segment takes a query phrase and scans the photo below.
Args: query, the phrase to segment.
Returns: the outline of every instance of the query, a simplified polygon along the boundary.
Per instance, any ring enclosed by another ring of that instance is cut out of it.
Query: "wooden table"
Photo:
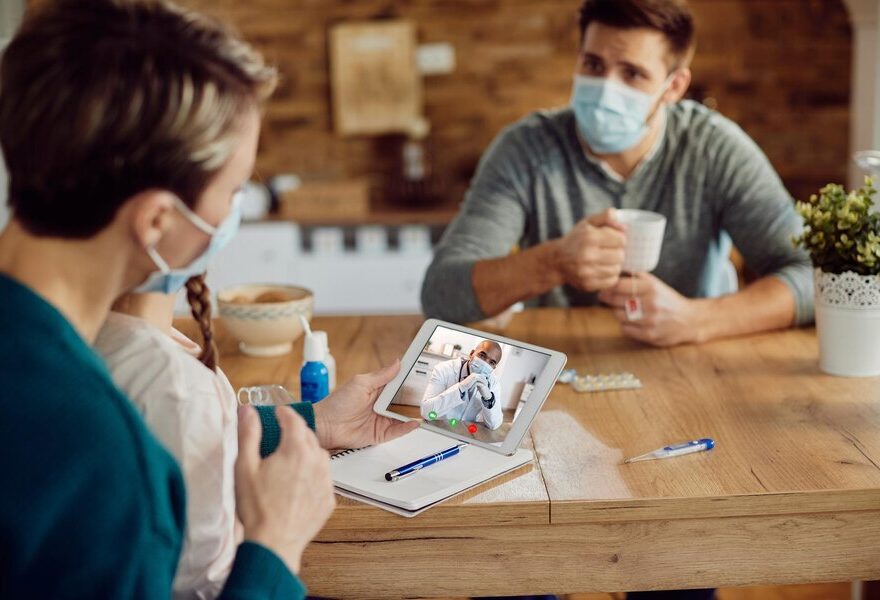
[[[813,329],[795,330],[670,349],[653,349],[625,339],[608,312],[601,309],[541,309],[518,314],[503,333],[511,337],[567,352],[570,366],[591,373],[633,371],[645,385],[639,390],[581,394],[558,384],[532,426],[528,441],[538,459],[530,471],[487,484],[409,520],[345,499],[305,555],[303,575],[314,595],[347,598],[423,597],[630,590],[852,580],[880,578],[880,382],[877,378],[849,379],[826,376],[817,369],[817,345]],[[419,327],[421,317],[315,318],[314,328],[327,330],[341,381],[401,356]],[[221,335],[223,366],[234,386],[275,382],[297,389],[301,350],[277,359],[244,358],[232,342]],[[622,460],[668,443],[712,436],[718,444],[713,451],[667,460],[623,465]]]

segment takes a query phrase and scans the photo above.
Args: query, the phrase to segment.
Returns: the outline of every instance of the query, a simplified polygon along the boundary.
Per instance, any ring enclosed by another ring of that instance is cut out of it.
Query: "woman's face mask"
[[[222,223],[216,227],[210,225],[197,215],[179,199],[175,198],[175,208],[198,229],[211,236],[210,243],[203,253],[186,266],[172,269],[153,246],[145,250],[159,270],[150,274],[146,281],[133,290],[136,293],[157,293],[172,294],[182,289],[188,280],[194,276],[204,274],[210,261],[238,232],[241,219],[240,194],[235,194],[229,213]]]
[[[592,150],[599,154],[617,154],[632,148],[644,138],[648,131],[647,119],[655,103],[665,92],[672,80],[671,74],[657,93],[651,95],[612,80],[598,77],[592,77],[575,74],[571,102],[579,131]]]

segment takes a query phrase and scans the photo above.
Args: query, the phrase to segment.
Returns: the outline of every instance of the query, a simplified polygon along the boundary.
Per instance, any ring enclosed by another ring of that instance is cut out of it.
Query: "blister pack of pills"
[[[603,374],[585,374],[581,375],[574,369],[566,369],[560,375],[558,379],[559,383],[566,383],[571,385],[573,389],[579,392],[592,392],[631,389],[637,389],[642,387],[642,383],[634,374],[627,372]]]

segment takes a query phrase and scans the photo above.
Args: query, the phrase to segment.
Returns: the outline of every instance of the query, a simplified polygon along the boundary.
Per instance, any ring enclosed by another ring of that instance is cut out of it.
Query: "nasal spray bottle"
[[[306,319],[300,314],[300,318],[305,332],[304,349],[304,364],[300,370],[301,390],[301,401],[315,403],[326,397],[329,393],[329,373],[327,367],[324,363],[325,353],[325,343],[312,332]]]
[[[329,349],[328,336],[326,331],[317,331],[317,330],[312,333],[320,342],[324,349],[324,354],[322,362],[324,363],[328,370],[329,392],[333,392],[336,387],[337,380],[336,377],[336,362]]]

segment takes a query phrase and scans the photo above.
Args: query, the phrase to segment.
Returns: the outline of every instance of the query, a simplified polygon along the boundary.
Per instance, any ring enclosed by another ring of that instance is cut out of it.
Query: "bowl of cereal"
[[[288,285],[247,284],[225,289],[217,294],[220,320],[228,333],[238,340],[241,352],[250,356],[264,357],[281,355],[291,351],[293,343],[304,334],[299,315],[311,320],[315,297],[309,289]]]

